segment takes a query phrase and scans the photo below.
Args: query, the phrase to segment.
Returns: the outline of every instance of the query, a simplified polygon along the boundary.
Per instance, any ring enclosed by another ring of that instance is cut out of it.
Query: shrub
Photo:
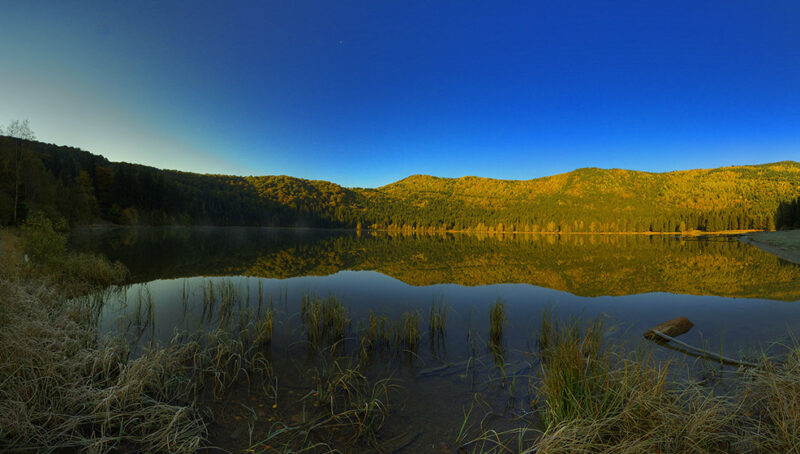
[[[22,229],[22,234],[25,252],[29,254],[31,259],[37,262],[47,264],[52,263],[62,257],[65,253],[67,240],[64,234],[56,231],[55,227],[52,221],[40,212],[36,212],[27,218]]]

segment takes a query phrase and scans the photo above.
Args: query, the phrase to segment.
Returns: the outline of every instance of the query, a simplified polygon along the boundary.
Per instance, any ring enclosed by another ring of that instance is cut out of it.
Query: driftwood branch
[[[695,347],[674,338],[657,330],[654,329],[650,331],[664,340],[673,342],[687,350],[693,352],[702,357],[710,359],[714,359],[724,363],[746,367],[758,367],[758,364],[740,360],[729,358],[713,352]]]

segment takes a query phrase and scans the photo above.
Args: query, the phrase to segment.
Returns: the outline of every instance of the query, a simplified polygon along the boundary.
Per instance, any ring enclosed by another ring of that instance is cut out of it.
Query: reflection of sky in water
[[[588,298],[525,284],[500,284],[471,287],[448,284],[415,287],[373,271],[342,271],[329,276],[308,276],[283,279],[266,279],[242,277],[211,278],[217,286],[228,278],[236,284],[244,300],[250,285],[250,308],[256,310],[258,298],[258,281],[262,282],[265,308],[272,296],[276,312],[275,345],[289,344],[304,336],[299,327],[300,302],[303,295],[337,296],[350,311],[354,329],[372,312],[394,316],[406,310],[418,310],[421,314],[420,328],[425,334],[431,302],[443,297],[448,306],[447,348],[454,357],[467,352],[466,334],[468,329],[485,339],[488,328],[488,306],[499,298],[505,303],[509,322],[506,337],[509,350],[522,349],[533,344],[544,309],[551,309],[564,319],[576,314],[585,317],[607,316],[610,324],[618,327],[614,339],[637,343],[644,330],[667,319],[686,315],[696,326],[680,339],[696,345],[706,342],[714,349],[737,354],[743,349],[757,349],[775,341],[786,341],[788,330],[798,328],[800,307],[792,302],[656,293]],[[184,279],[158,280],[145,284],[152,296],[154,326],[145,326],[144,339],[153,334],[161,341],[169,340],[175,329],[195,330],[203,311],[203,293],[200,286],[209,278],[196,277]],[[129,332],[135,332],[139,297],[143,285],[137,284],[128,288],[126,310],[121,310],[118,304],[108,304],[103,321],[104,330],[115,331],[129,325]],[[193,290],[185,313],[182,298],[183,285]],[[146,313],[147,305],[142,303],[142,310]],[[286,294],[285,306],[281,298]]]

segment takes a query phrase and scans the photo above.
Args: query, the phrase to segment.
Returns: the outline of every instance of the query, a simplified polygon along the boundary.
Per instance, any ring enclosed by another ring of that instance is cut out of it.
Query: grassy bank
[[[800,264],[800,229],[790,230],[766,232],[753,232],[742,236],[742,241],[748,243],[752,244],[767,252],[778,256],[788,261]]]
[[[800,229],[796,230],[787,230],[767,232],[753,232],[746,235],[748,237],[752,240],[757,242],[788,249],[800,250]]]
[[[46,220],[40,219],[17,231],[0,230],[0,352],[0,450],[12,452],[37,452],[75,450],[90,452],[105,452],[116,449],[180,452],[190,452],[199,447],[204,436],[204,425],[196,409],[187,401],[183,385],[175,375],[177,352],[167,350],[151,351],[135,360],[130,360],[128,347],[121,342],[100,339],[95,326],[104,287],[125,282],[126,268],[97,256],[69,253],[64,248],[64,237]]]

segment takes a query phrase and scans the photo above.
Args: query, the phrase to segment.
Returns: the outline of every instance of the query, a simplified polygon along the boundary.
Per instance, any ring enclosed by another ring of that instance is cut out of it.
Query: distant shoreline
[[[452,233],[482,235],[514,235],[518,234],[531,235],[642,235],[650,236],[655,235],[672,235],[692,237],[725,235],[730,236],[744,236],[755,233],[771,233],[774,231],[766,231],[757,229],[706,231],[699,230],[677,231],[648,231],[644,232],[630,231],[618,232],[600,231],[596,232],[582,231],[559,232],[555,231],[503,231],[477,230],[403,229],[389,229],[334,227],[276,226],[230,225],[198,225],[180,224],[158,225],[128,225],[108,223],[76,225],[74,229],[83,229],[98,230],[122,228],[231,228],[258,229],[295,230],[358,232],[377,232],[415,234],[435,234]]]

